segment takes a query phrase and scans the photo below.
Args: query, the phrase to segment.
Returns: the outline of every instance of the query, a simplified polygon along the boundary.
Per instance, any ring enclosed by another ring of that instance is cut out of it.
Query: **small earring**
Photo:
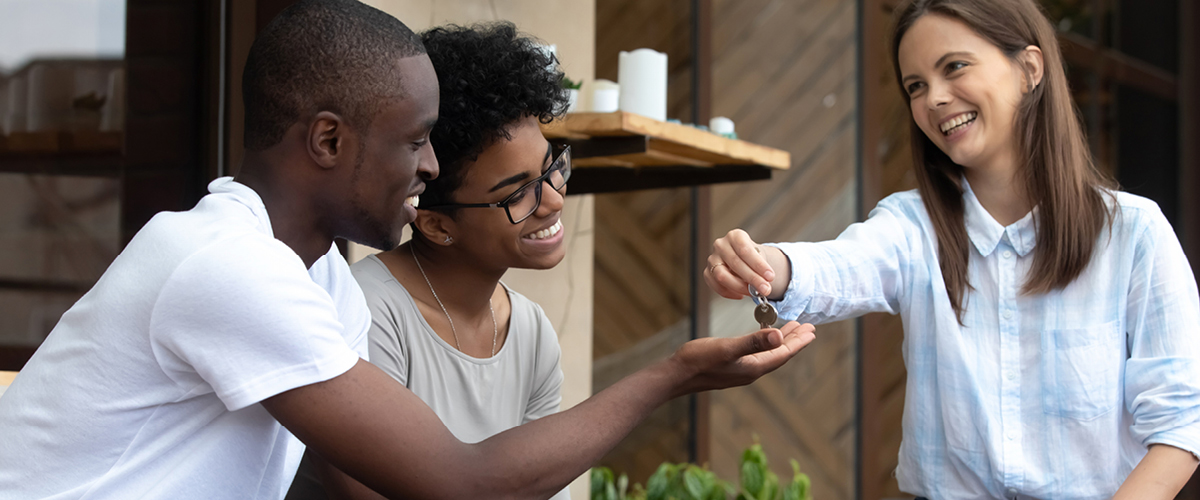
[[[453,242],[453,238],[449,236],[446,236],[444,240],[444,243],[449,244]]]

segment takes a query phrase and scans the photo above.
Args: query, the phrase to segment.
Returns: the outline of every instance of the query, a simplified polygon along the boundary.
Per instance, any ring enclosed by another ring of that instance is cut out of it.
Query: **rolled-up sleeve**
[[[1194,276],[1176,236],[1160,211],[1148,211],[1135,249],[1126,316],[1130,353],[1126,362],[1124,384],[1127,408],[1133,417],[1132,434],[1145,445],[1164,444],[1180,448],[1200,457],[1200,326],[1200,301]]]
[[[791,273],[788,288],[783,298],[775,303],[781,317],[817,324],[841,320],[872,312],[898,313],[900,309],[899,299],[918,230],[915,223],[905,216],[895,200],[889,197],[872,210],[866,221],[851,225],[834,240],[816,243],[804,242],[767,244],[781,250],[790,259]]]

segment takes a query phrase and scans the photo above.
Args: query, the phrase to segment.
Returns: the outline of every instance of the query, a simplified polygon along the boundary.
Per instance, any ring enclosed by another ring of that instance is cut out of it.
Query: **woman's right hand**
[[[778,248],[762,246],[754,242],[745,231],[735,228],[713,242],[713,252],[708,258],[708,265],[703,274],[708,286],[723,297],[737,300],[749,295],[748,285],[754,285],[762,296],[778,301],[784,294],[791,271],[787,257]]]

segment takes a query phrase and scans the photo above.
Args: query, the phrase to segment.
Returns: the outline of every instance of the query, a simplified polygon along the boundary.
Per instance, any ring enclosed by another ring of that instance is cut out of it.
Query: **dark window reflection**
[[[90,288],[120,250],[120,184],[125,106],[125,1],[119,0],[0,0],[0,362],[8,351],[36,348],[57,322],[63,312]]]

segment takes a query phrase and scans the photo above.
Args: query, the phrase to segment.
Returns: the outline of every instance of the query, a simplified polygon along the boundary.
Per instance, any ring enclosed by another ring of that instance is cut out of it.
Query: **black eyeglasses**
[[[504,208],[511,223],[518,224],[533,214],[540,205],[543,183],[549,183],[552,188],[561,192],[571,175],[571,162],[570,145],[563,148],[553,160],[545,172],[540,176],[525,184],[501,201],[497,203],[442,204],[419,208],[426,209],[482,208]]]

